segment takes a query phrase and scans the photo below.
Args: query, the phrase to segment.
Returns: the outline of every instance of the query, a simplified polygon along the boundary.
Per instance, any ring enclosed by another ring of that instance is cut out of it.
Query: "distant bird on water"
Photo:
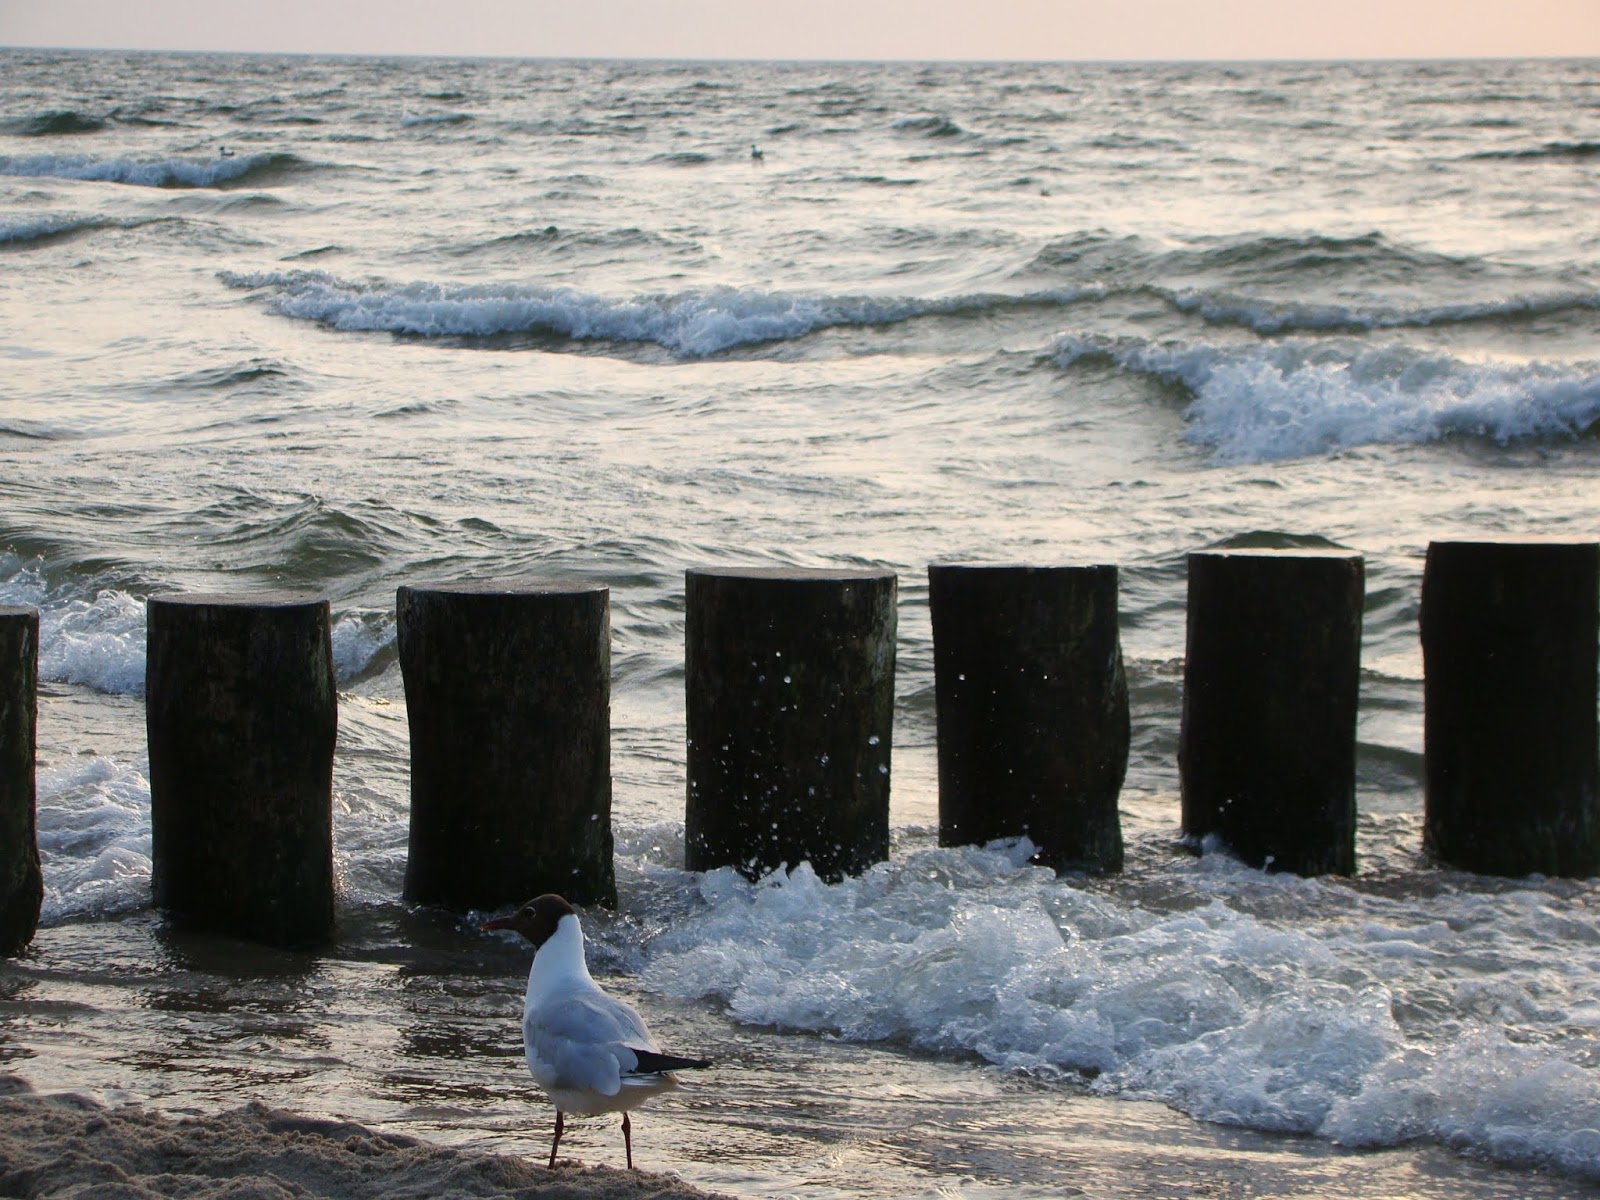
[[[764,152],[757,144],[751,144],[750,157],[754,160],[759,160],[764,158]]]
[[[230,150],[224,145],[219,145],[219,156],[225,158],[229,158],[234,156],[234,151]]]
[[[525,997],[523,1028],[526,1065],[556,1108],[555,1130],[548,1165],[554,1170],[566,1112],[584,1116],[621,1111],[628,1169],[633,1169],[630,1111],[659,1093],[679,1086],[673,1071],[709,1067],[710,1061],[663,1054],[636,1009],[605,994],[588,974],[582,930],[575,909],[559,895],[545,894],[531,901],[510,916],[483,923],[483,931],[509,930],[520,934],[536,948]]]

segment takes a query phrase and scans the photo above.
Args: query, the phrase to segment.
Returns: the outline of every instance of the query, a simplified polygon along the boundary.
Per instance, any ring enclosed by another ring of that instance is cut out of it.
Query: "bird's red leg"
[[[631,1124],[629,1114],[624,1112],[622,1120],[622,1129],[624,1134],[627,1166],[630,1170],[634,1169],[631,1151]]]
[[[549,1169],[555,1169],[557,1150],[563,1131],[564,1123],[564,1114],[558,1109],[556,1113],[556,1118],[554,1136],[548,1164]]]

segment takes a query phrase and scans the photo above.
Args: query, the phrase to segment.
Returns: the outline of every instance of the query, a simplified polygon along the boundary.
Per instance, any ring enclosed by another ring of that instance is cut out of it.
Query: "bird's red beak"
[[[511,918],[507,918],[503,917],[494,919],[484,923],[480,926],[480,930],[484,932],[506,930],[512,928]]]

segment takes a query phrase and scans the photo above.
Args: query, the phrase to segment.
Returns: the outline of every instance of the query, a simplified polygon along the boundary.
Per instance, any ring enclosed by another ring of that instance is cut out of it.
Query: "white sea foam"
[[[39,564],[20,563],[14,555],[0,556],[0,603],[29,605],[38,609],[40,617],[39,675],[43,680],[84,685],[111,694],[140,694],[144,687],[145,613],[143,600],[117,589],[100,589],[91,596],[68,594],[48,586]]]
[[[1422,1137],[1525,1165],[1547,1165],[1600,1179],[1600,1081],[1583,1060],[1600,1025],[1589,997],[1600,987],[1584,907],[1538,891],[1400,900],[1366,896],[1334,883],[1263,875],[1215,854],[1176,870],[1195,888],[1194,900],[1161,908],[1075,885],[1027,863],[1029,844],[925,851],[828,887],[806,867],[751,884],[726,869],[699,878],[703,909],[684,915],[650,945],[645,981],[668,994],[721,1001],[739,1021],[863,1040],[893,1040],[938,1053],[974,1053],[1005,1068],[1044,1075],[1082,1073],[1100,1093],[1155,1098],[1204,1120],[1379,1146]],[[1487,982],[1502,994],[1487,1007],[1477,987]]]
[[[111,694],[140,694],[144,688],[145,601],[118,590],[105,589],[90,599],[71,598],[41,610],[40,674],[46,679],[88,686]]]
[[[1387,1058],[1365,1081],[1360,1092],[1335,1104],[1319,1132],[1351,1146],[1384,1146],[1424,1138],[1521,1166],[1552,1167],[1589,1178],[1600,1176],[1600,1080],[1596,1073],[1555,1056],[1546,1049],[1514,1044],[1495,1028],[1476,1026],[1464,1032],[1459,1042],[1437,1050],[1408,1048]]]
[[[1426,442],[1452,436],[1484,437],[1503,443],[1532,438],[1567,438],[1584,434],[1600,420],[1600,365],[1466,360],[1405,346],[1340,339],[1295,339],[1252,345],[1160,344],[1134,339],[1104,340],[1064,335],[1056,344],[1056,359],[1063,367],[1091,355],[1107,355],[1122,367],[1183,385],[1194,397],[1187,413],[1189,440],[1212,448],[1218,463],[1255,462],[1326,453],[1360,445]]]
[[[332,653],[336,676],[341,682],[358,676],[367,671],[377,656],[395,643],[397,631],[392,615],[373,612],[348,612],[336,618],[331,631]]]
[[[361,284],[341,280],[322,272],[221,273],[222,280],[232,287],[271,290],[273,308],[286,317],[314,321],[346,332],[386,332],[418,336],[488,337],[503,334],[549,333],[574,339],[652,342],[686,357],[710,355],[738,346],[798,338],[824,328],[892,324],[919,316],[1020,303],[1063,305],[1103,294],[1103,287],[1059,288],[1024,296],[962,296],[932,299],[794,293],[753,288],[713,287],[618,300],[575,289],[512,284],[444,285],[435,283]]]
[[[855,297],[838,298],[719,287],[619,301],[570,288],[548,288],[506,284],[449,286],[430,283],[370,286],[347,283],[320,273],[270,273],[239,275],[222,276],[232,286],[276,289],[273,307],[283,315],[322,323],[343,331],[380,331],[415,335],[484,337],[509,333],[547,332],[571,338],[653,342],[683,355],[707,355],[739,345],[792,338],[832,325],[884,323],[902,320],[919,310],[916,302]]]
[[[36,607],[40,616],[39,675],[42,680],[86,686],[108,694],[141,695],[145,687],[146,618],[145,599],[117,589],[99,589],[91,595],[74,594],[70,589],[52,588],[38,563],[20,563],[14,555],[0,555],[0,604],[18,604]],[[336,678],[342,683],[362,674],[372,665],[373,660],[395,641],[392,615],[369,612],[353,612],[336,615],[330,635]]]
[[[39,770],[37,782],[38,838],[46,889],[40,921],[47,924],[135,911],[150,905],[151,854],[148,781],[138,767],[91,754],[72,758],[59,765]]]
[[[126,158],[102,158],[85,155],[40,154],[23,156],[0,155],[0,175],[56,178],[117,183],[149,187],[211,187],[238,179],[254,169],[271,163],[276,156],[269,154],[255,154],[210,158],[171,157],[152,161],[143,161]]]

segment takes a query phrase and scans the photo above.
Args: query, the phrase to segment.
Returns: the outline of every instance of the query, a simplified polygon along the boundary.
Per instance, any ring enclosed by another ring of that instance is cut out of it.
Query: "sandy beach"
[[[276,1200],[285,1197],[327,1197],[341,1200],[492,1197],[536,1200],[686,1200],[710,1195],[662,1175],[567,1163],[553,1171],[519,1157],[452,1149],[342,1121],[304,1117],[256,1103],[213,1117],[175,1120],[138,1105],[110,1109],[78,1093],[38,1094],[19,1075],[0,1076],[0,1195],[46,1198],[101,1197],[110,1200],[181,1196],[195,1200]]]

